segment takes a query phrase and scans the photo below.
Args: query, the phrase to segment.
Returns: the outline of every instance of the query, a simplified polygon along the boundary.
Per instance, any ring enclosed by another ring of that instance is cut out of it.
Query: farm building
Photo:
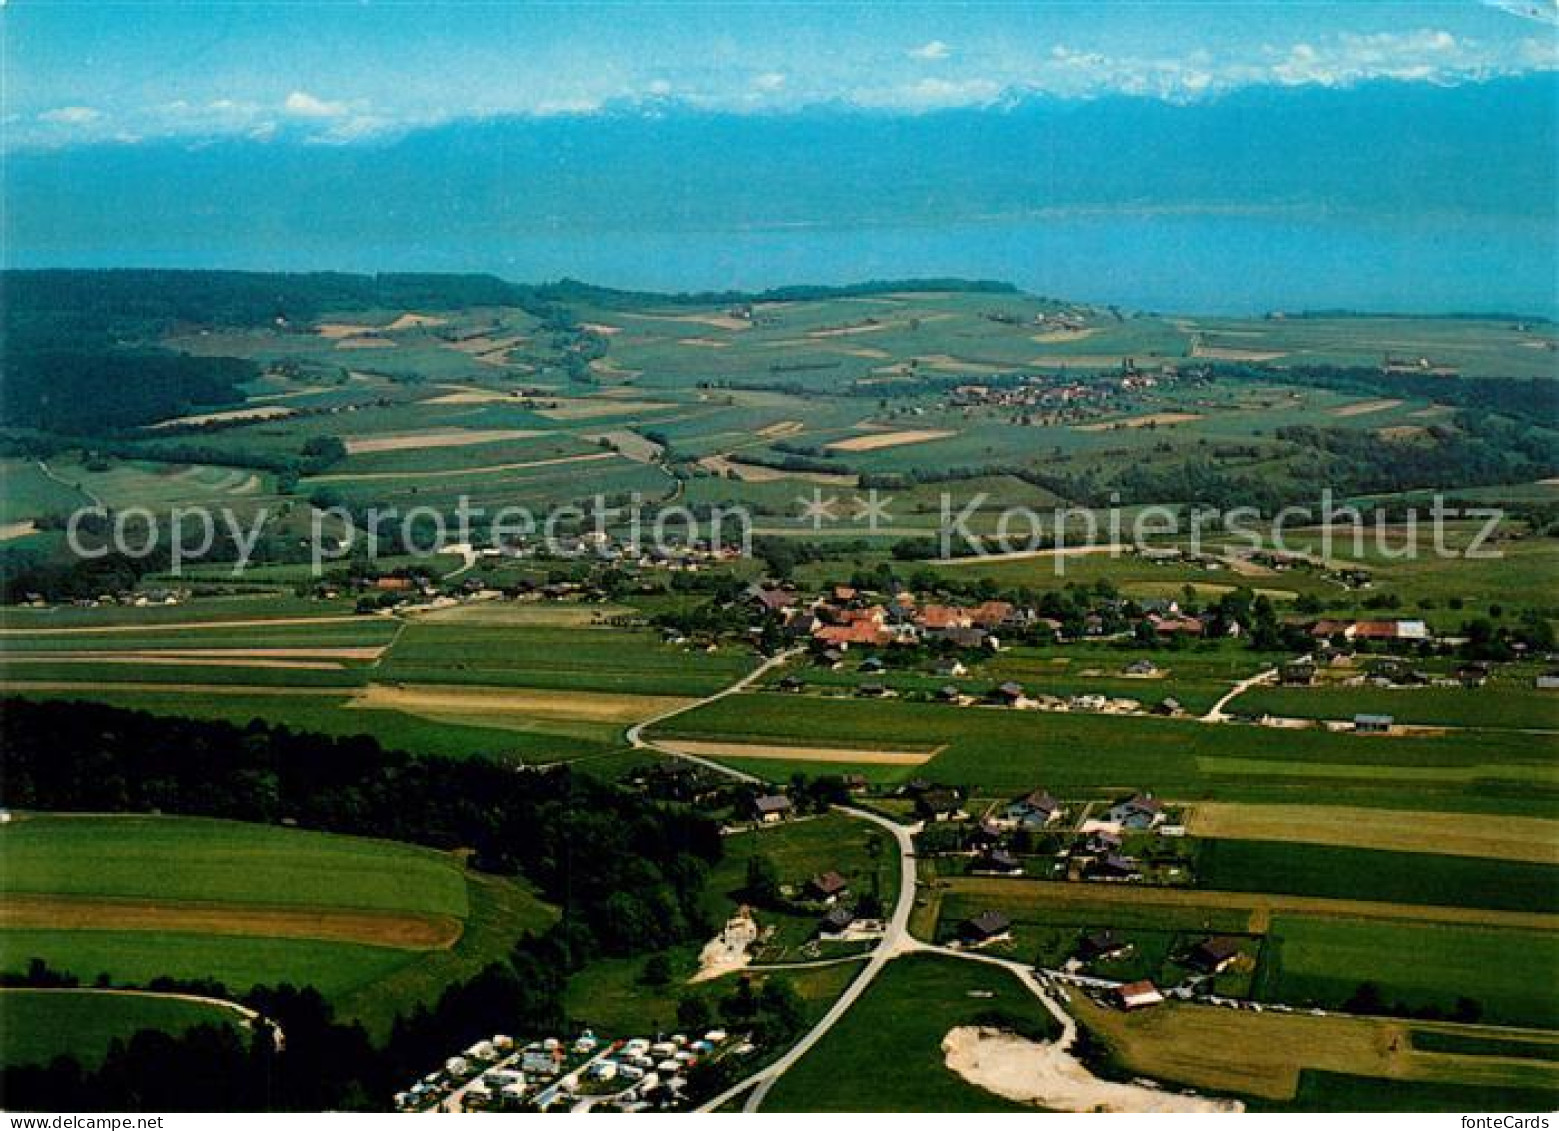
[[[1115,931],[1110,929],[1086,933],[1080,941],[1077,954],[1085,963],[1122,956],[1131,950],[1131,944]]]
[[[997,847],[989,850],[975,862],[974,870],[1003,875],[1019,875],[1025,870],[1021,859],[1007,850]]]
[[[837,871],[829,870],[812,877],[806,884],[806,893],[811,899],[833,902],[848,892],[848,882]]]
[[[1122,985],[1115,990],[1116,1001],[1122,1009],[1129,1011],[1153,1006],[1164,1002],[1164,996],[1151,981],[1144,980]]]
[[[1002,811],[1003,819],[1023,828],[1045,828],[1062,817],[1063,811],[1058,801],[1045,790],[1037,789],[1008,803]]]
[[[840,935],[849,929],[855,921],[855,913],[853,909],[845,906],[836,906],[828,911],[819,922],[818,934],[825,937]]]
[[[1379,714],[1359,714],[1354,717],[1353,726],[1355,733],[1368,734],[1388,734],[1394,724],[1394,716]]]
[[[999,911],[985,910],[966,920],[960,925],[959,932],[960,937],[966,944],[978,946],[1010,937],[1011,921],[1009,917]]]
[[[943,788],[932,788],[920,793],[916,801],[916,810],[919,815],[933,821],[944,821],[957,819],[962,815],[961,796],[954,790]]]
[[[1240,940],[1224,937],[1212,937],[1197,943],[1190,951],[1187,957],[1189,964],[1209,975],[1220,973],[1233,963],[1240,955]]]
[[[1003,683],[991,691],[990,696],[991,701],[1005,706],[1016,707],[1026,702],[1026,694],[1022,685],[1014,681],[1009,681]]]
[[[791,814],[793,807],[789,798],[783,795],[775,794],[754,797],[749,806],[749,814],[752,819],[767,823],[773,823],[788,818]]]
[[[1108,810],[1107,818],[1110,823],[1119,825],[1124,828],[1137,829],[1150,829],[1163,822],[1165,816],[1163,803],[1150,793],[1138,793],[1117,803]]]

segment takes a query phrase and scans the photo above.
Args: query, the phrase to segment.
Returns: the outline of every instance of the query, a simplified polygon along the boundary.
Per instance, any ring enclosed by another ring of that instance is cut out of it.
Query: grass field
[[[656,732],[693,740],[888,748],[933,744],[945,747],[926,765],[903,769],[900,779],[919,775],[950,784],[977,785],[995,795],[1043,786],[1074,797],[1105,797],[1122,790],[1147,789],[1182,800],[1311,803],[1319,790],[1331,805],[1401,808],[1404,782],[1411,782],[1413,809],[1552,817],[1559,805],[1559,791],[1545,747],[1525,736],[1478,732],[1377,742],[1347,734],[1206,724],[1159,718],[1130,718],[956,707],[941,704],[813,697],[798,711],[795,696],[764,693],[733,696],[669,719]]]
[[[1433,1006],[1449,1012],[1461,996],[1479,1002],[1484,1019],[1493,1023],[1547,1027],[1559,1026],[1559,937],[1554,932],[1485,928],[1474,925],[1425,925],[1278,915],[1273,917],[1268,945],[1255,989],[1261,999],[1314,1003],[1332,1008],[1343,1004],[1365,981],[1377,984],[1384,1000],[1411,1008]]]
[[[1503,910],[1553,912],[1559,909],[1559,869],[1545,864],[1466,857],[1265,841],[1209,840],[1198,843],[1196,870],[1199,885],[1212,889],[1417,904],[1438,904]]]
[[[106,972],[115,984],[142,984],[160,976],[218,979],[238,994],[257,984],[314,984],[343,1010],[381,1032],[396,1012],[437,997],[451,977],[470,976],[496,955],[505,953],[523,931],[543,929],[556,913],[522,888],[503,879],[467,875],[455,856],[388,842],[226,821],[167,817],[23,816],[0,829],[6,901],[0,932],[0,969],[17,972],[35,956],[88,982]]]
[[[68,1054],[89,1069],[100,1063],[114,1040],[122,1040],[145,1028],[176,1034],[198,1025],[234,1025],[238,1020],[230,1010],[199,1002],[139,995],[63,990],[0,989],[0,1033],[5,1034],[0,1046],[0,1063],[7,1067],[28,1064],[47,1064],[57,1056]]]
[[[1008,1014],[1043,1032],[1055,1024],[1043,1007],[1013,975],[998,968],[943,957],[912,955],[890,963],[848,1014],[771,1091],[763,1108],[770,1111],[997,1112],[1031,1110],[966,1083],[944,1065],[940,1044],[949,1030],[993,1014]]]

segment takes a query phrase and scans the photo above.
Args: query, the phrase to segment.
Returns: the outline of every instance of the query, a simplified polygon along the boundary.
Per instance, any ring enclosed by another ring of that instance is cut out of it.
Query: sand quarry
[[[950,1030],[942,1045],[946,1066],[968,1082],[1010,1100],[1062,1112],[1169,1113],[1216,1113],[1244,1111],[1243,1104],[1229,1100],[1218,1100],[1163,1091],[1142,1085],[1118,1083],[1095,1078],[1075,1057],[1055,1043],[1039,1043],[996,1029],[966,1026]]]

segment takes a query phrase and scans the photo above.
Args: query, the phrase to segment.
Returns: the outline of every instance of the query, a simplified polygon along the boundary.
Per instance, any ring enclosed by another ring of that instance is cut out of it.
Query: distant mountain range
[[[833,279],[937,273],[1011,277],[1032,286],[1032,272],[1004,269],[1000,248],[960,262],[954,240],[927,263],[913,263],[915,242],[959,229],[1229,218],[1300,227],[1409,221],[1421,240],[1466,223],[1517,226],[1512,246],[1551,262],[1556,208],[1556,98],[1551,75],[1449,87],[1381,82],[1350,88],[1254,88],[1188,106],[1121,96],[1081,102],[1039,97],[1005,108],[891,116],[833,107],[774,116],[703,113],[676,106],[588,115],[458,122],[377,141],[330,147],[288,139],[123,144],[11,153],[4,167],[6,252],[11,265],[148,265],[491,270],[515,277],[573,274],[631,286],[716,288],[821,281],[795,272],[817,266],[817,233],[850,233]],[[775,262],[754,272],[686,263],[688,236],[737,235]],[[577,264],[549,241],[593,245],[589,262]],[[810,242],[805,260],[787,264],[784,249],[799,233]],[[870,233],[887,229],[911,233],[886,251]],[[632,259],[632,268],[602,275],[602,265]],[[634,240],[616,260],[604,250]]]

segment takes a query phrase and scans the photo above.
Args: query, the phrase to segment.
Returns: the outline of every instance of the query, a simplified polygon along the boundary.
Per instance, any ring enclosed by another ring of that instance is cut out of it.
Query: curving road
[[[873,823],[887,830],[895,838],[900,860],[900,879],[898,895],[892,913],[886,922],[883,937],[869,957],[866,966],[818,1022],[780,1058],[698,1108],[700,1112],[713,1111],[752,1088],[744,1106],[743,1111],[756,1111],[776,1081],[815,1046],[857,1001],[890,960],[919,946],[909,933],[908,924],[916,893],[916,866],[912,838],[918,827],[906,827],[874,813],[839,805],[835,811]]]
[[[635,749],[650,749],[667,756],[680,758],[750,784],[764,785],[768,783],[764,779],[717,762],[661,746],[642,735],[645,729],[658,723],[745,690],[766,674],[803,651],[799,648],[778,652],[739,680],[718,692],[695,701],[660,713],[635,723],[625,731],[625,738]]]

